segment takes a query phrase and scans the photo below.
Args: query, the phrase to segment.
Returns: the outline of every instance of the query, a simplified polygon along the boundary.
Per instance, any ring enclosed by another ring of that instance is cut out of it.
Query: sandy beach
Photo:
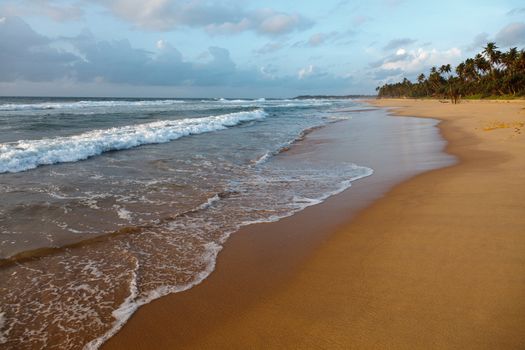
[[[464,101],[458,105],[432,100],[381,100],[370,102],[379,107],[397,107],[392,112],[398,115],[440,119],[439,130],[448,143],[445,151],[456,158],[455,164],[435,153],[426,168],[443,167],[430,171],[408,165],[403,172],[383,174],[375,165],[376,173],[322,204],[275,223],[252,225],[233,235],[218,258],[216,269],[203,283],[187,291],[162,298],[139,309],[121,331],[104,345],[105,349],[386,349],[525,349],[525,158],[525,101]],[[383,154],[376,162],[392,169],[404,166],[403,159]],[[420,146],[438,141],[426,134],[417,139],[407,140],[407,146]],[[418,160],[421,166],[429,153],[418,154],[413,149],[408,163]],[[329,142],[322,132],[312,135],[311,143]],[[380,138],[387,149],[386,138],[402,142],[403,135],[384,135]],[[351,198],[362,198],[358,205]]]

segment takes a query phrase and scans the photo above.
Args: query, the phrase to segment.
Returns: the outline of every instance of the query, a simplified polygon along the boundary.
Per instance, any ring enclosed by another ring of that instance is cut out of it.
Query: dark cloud
[[[397,38],[399,39],[394,39],[388,42],[383,48],[384,51],[396,50],[405,46],[408,46],[418,41],[416,39],[406,38]]]
[[[183,54],[167,42],[161,40],[157,44],[158,50],[154,52],[133,48],[128,40],[107,40],[99,41],[88,31],[74,37],[63,37],[55,40],[40,35],[34,31],[20,18],[0,18],[0,82],[48,82],[66,80],[74,84],[115,84],[125,86],[167,86],[178,87],[182,86],[206,88],[215,86],[227,89],[234,87],[267,88],[276,87],[300,90],[321,88],[330,89],[342,88],[349,83],[350,79],[335,76],[311,65],[298,71],[296,76],[275,76],[275,70],[262,68],[241,69],[236,66],[227,49],[216,47],[208,48],[205,61],[192,62],[184,59]],[[55,47],[70,47],[71,52]]]
[[[481,51],[482,47],[484,47],[486,43],[490,41],[488,33],[481,33],[475,36],[472,43],[466,47],[468,51],[474,51],[478,52]]]
[[[496,34],[495,39],[496,43],[504,46],[508,46],[525,44],[525,22],[515,22],[517,23],[512,23],[508,25],[503,28]]]
[[[79,60],[77,56],[55,48],[51,45],[51,41],[47,38],[36,33],[23,21],[16,17],[1,17],[0,22],[0,81],[12,81],[22,79],[34,81],[41,81],[50,80],[57,77],[66,77],[71,73],[70,66]]]

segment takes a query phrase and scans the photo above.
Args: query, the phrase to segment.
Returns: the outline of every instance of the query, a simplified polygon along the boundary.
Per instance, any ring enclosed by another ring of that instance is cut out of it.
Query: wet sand
[[[292,151],[303,157],[327,144],[338,157],[352,152],[356,163],[374,167],[376,174],[354,184],[349,190],[277,223],[252,225],[232,236],[218,258],[216,271],[200,285],[188,291],[162,298],[140,309],[119,333],[105,344],[106,349],[190,349],[246,348],[399,349],[525,349],[525,170],[524,103],[468,102],[456,106],[435,101],[382,100],[378,105],[402,107],[395,113],[412,116],[433,117],[443,120],[439,127],[448,144],[447,151],[458,158],[457,164],[414,176],[420,171],[452,163],[438,151],[441,145],[427,124],[419,129],[413,123],[408,134],[404,128],[376,131],[375,140],[358,140],[365,132],[354,134],[353,144],[329,144],[337,134],[351,131],[336,124],[311,134],[303,145]],[[389,117],[398,121],[422,119]],[[395,183],[410,178],[391,189]]]

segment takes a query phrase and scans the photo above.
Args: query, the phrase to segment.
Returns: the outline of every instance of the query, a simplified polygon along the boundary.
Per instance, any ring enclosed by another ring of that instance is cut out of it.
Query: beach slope
[[[467,101],[457,105],[435,101],[397,100],[381,100],[373,103],[382,107],[396,107],[394,114],[441,119],[439,127],[444,138],[448,141],[447,152],[457,157],[457,164],[418,175],[396,186],[348,222],[329,233],[295,268],[288,268],[283,259],[272,259],[273,252],[280,249],[274,239],[254,250],[248,237],[234,236],[218,261],[218,271],[200,286],[187,292],[161,299],[138,311],[122,331],[104,346],[108,349],[140,348],[249,349],[260,348],[301,349],[525,349],[525,102]],[[242,264],[245,260],[261,267],[255,275],[244,272]],[[270,280],[273,275],[278,276],[273,281],[271,293],[261,281]],[[243,249],[260,252],[260,256],[243,256]],[[243,274],[253,277],[248,281],[237,280]],[[254,229],[262,232],[269,225]]]

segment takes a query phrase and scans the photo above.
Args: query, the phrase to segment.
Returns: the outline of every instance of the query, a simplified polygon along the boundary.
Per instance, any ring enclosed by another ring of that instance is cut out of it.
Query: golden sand
[[[285,242],[299,242],[301,233],[319,229],[315,216],[324,206],[311,207],[288,220],[272,224],[255,225],[250,229],[252,234],[234,235],[219,258],[216,271],[202,284],[186,292],[160,299],[138,311],[120,333],[106,344],[106,349],[172,349],[177,348],[200,349],[525,349],[525,136],[521,129],[525,118],[525,102],[466,101],[456,105],[434,101],[382,100],[374,103],[379,106],[399,107],[395,112],[402,115],[439,118],[441,133],[449,143],[447,151],[460,159],[457,165],[425,173],[398,185],[347,223],[329,230],[316,241],[312,253],[290,259],[296,247]],[[281,241],[276,238],[280,234],[287,238]]]

